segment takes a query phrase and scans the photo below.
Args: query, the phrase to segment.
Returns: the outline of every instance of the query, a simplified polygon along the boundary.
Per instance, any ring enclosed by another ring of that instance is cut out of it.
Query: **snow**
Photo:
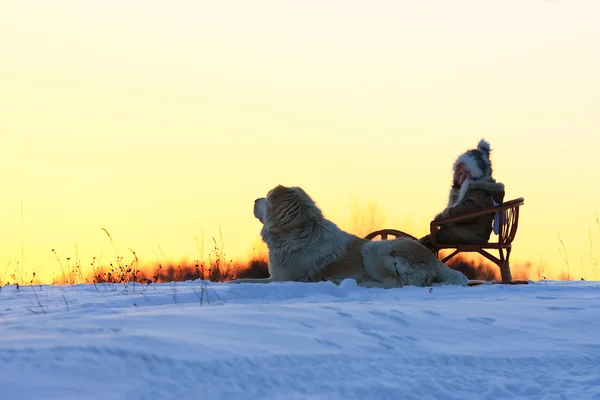
[[[21,399],[472,399],[600,399],[600,282],[539,282],[528,285],[483,285],[472,287],[447,286],[430,288],[364,289],[347,279],[339,287],[329,282],[303,283],[242,284],[193,282],[159,284],[146,287],[99,285],[4,287],[0,293],[0,399]]]

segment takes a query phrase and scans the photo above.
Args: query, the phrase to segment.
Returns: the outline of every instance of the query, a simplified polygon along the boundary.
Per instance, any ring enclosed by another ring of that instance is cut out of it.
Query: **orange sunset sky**
[[[84,266],[95,257],[110,258],[113,250],[103,228],[107,229],[125,258],[131,247],[143,263],[206,257],[221,228],[225,253],[231,258],[247,259],[259,242],[260,223],[252,216],[253,201],[277,184],[301,186],[316,200],[326,216],[346,229],[368,229],[356,221],[375,209],[373,228],[398,228],[420,237],[427,232],[429,220],[446,206],[454,159],[484,137],[491,143],[494,175],[507,186],[506,198],[525,197],[513,258],[517,262],[544,263],[558,271],[566,264],[559,250],[561,234],[574,278],[600,279],[590,268],[600,257],[600,230],[595,213],[600,211],[599,159],[600,148],[600,3],[594,0],[516,1],[227,1],[50,1],[8,0],[0,8],[0,276],[18,265],[45,280],[57,274],[53,248],[60,258],[75,257],[76,250]],[[205,237],[204,253],[199,255],[196,237]]]

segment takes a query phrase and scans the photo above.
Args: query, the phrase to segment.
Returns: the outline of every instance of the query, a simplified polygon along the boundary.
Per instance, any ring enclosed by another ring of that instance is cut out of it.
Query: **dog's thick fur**
[[[446,266],[428,249],[414,239],[400,239],[381,241],[370,241],[344,231],[323,216],[321,211],[304,190],[298,187],[286,187],[280,185],[269,191],[265,198],[260,198],[255,201],[254,214],[263,224],[261,235],[269,250],[268,258],[271,277],[266,279],[242,279],[231,281],[236,283],[253,282],[298,281],[302,282],[331,281],[338,284],[345,279],[354,279],[360,286],[390,288],[408,285],[421,286],[429,286],[433,284],[453,284],[465,286],[467,282],[465,275]]]

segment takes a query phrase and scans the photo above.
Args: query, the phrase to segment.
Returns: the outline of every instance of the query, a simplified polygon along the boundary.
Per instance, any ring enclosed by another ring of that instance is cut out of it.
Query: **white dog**
[[[323,216],[321,211],[304,190],[298,187],[285,187],[280,185],[269,191],[265,198],[256,199],[254,205],[254,214],[263,224],[261,235],[269,250],[268,258],[271,277],[266,279],[242,279],[231,281],[236,283],[249,282],[299,281],[300,282],[331,281],[338,284],[345,279],[354,279],[360,286],[390,288],[408,285],[421,286],[429,286],[433,284],[453,284],[467,286],[467,280],[465,275],[446,266],[428,249],[415,240],[402,238],[383,241],[370,241],[344,231]]]

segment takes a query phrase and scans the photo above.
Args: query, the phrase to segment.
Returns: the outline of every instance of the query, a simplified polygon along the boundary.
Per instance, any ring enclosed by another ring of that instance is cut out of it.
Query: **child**
[[[458,157],[453,166],[454,173],[453,182],[449,197],[448,206],[433,219],[436,220],[452,217],[457,215],[490,207],[503,202],[505,191],[503,184],[492,179],[492,169],[490,159],[490,144],[482,138],[476,149],[469,150]],[[494,213],[442,226],[436,233],[436,243],[466,244],[470,243],[479,244],[488,242],[492,229],[492,222],[494,218]],[[422,244],[431,248],[431,239],[429,234],[418,240]]]

